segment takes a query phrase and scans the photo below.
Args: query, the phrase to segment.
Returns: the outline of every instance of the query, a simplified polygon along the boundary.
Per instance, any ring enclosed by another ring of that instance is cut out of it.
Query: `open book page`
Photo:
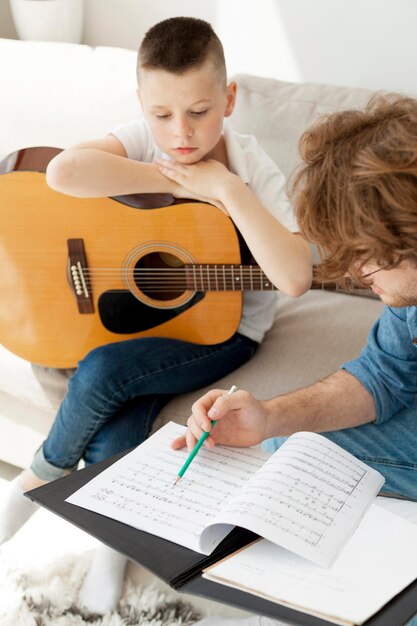
[[[368,509],[356,530],[329,569],[325,569],[265,540],[259,541],[207,569],[203,576],[230,586],[239,588],[304,612],[308,612],[339,624],[351,624],[360,625],[381,608],[391,599],[417,578],[417,526],[375,504]]]
[[[270,455],[257,449],[217,447],[211,450],[202,448],[191,464],[182,480],[174,487],[175,477],[188,455],[186,450],[175,451],[170,448],[172,440],[186,431],[184,426],[170,422],[139,446],[97,476],[67,499],[68,502],[96,512],[204,554],[210,554],[231,529],[231,526],[217,525],[206,534],[204,545],[200,545],[200,536],[204,528],[212,522],[218,512],[247,482]]]
[[[384,481],[382,475],[322,436],[306,431],[291,436],[254,476],[243,491],[230,501],[217,517],[216,521],[232,524],[246,528],[314,562],[324,566],[329,565],[353,531],[367,508],[379,491]]]

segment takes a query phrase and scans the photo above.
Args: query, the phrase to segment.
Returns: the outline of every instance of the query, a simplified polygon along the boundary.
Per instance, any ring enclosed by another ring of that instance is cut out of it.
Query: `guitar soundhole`
[[[152,252],[141,257],[135,266],[135,282],[139,290],[147,296],[155,300],[165,301],[172,300],[180,296],[187,290],[186,279],[183,260],[172,254],[167,252]]]

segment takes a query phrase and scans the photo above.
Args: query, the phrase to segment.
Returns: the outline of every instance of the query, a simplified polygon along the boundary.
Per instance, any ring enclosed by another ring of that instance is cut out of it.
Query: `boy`
[[[255,257],[277,287],[292,296],[299,296],[310,287],[311,263],[309,248],[302,238],[292,233],[296,226],[290,206],[283,192],[283,176],[252,138],[223,130],[223,119],[233,112],[237,85],[227,82],[222,46],[210,25],[201,20],[180,17],[163,21],[149,30],[140,47],[138,62],[138,93],[145,119],[133,121],[118,127],[107,137],[66,150],[51,161],[47,171],[47,183],[58,191],[80,197],[115,196],[138,192],[169,192],[177,197],[210,198],[210,191],[194,194],[162,174],[155,160],[163,158],[185,165],[208,159],[217,161],[237,174],[232,177],[241,192],[248,184],[260,201],[250,192],[244,192],[245,204],[232,202],[226,207]],[[33,506],[22,497],[22,492],[59,477],[74,469],[81,458],[89,465],[142,442],[149,434],[158,412],[173,395],[202,387],[234,370],[250,358],[272,323],[275,310],[274,292],[245,294],[241,323],[236,334],[224,343],[208,346],[155,337],[123,341],[93,350],[78,366],[47,439],[35,455],[31,468],[18,477],[0,515],[0,543],[11,537],[33,512]],[[80,603],[96,613],[104,613],[116,605],[121,591],[125,558],[104,548],[98,551],[80,593]],[[251,218],[255,207],[256,221]]]

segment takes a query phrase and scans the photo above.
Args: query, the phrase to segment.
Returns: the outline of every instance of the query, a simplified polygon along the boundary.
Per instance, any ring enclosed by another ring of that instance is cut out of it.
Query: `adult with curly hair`
[[[295,176],[292,193],[300,229],[307,239],[317,244],[322,256],[319,273],[323,281],[332,281],[346,278],[370,287],[386,305],[381,316],[370,332],[367,345],[358,358],[343,365],[340,370],[311,386],[265,401],[258,401],[244,390],[228,396],[223,390],[212,390],[195,403],[186,436],[173,442],[173,447],[193,446],[204,430],[210,431],[211,418],[217,419],[217,425],[207,440],[207,445],[223,444],[249,446],[264,442],[264,448],[274,452],[290,434],[299,431],[320,432],[381,472],[386,479],[383,492],[417,500],[417,146],[417,100],[388,93],[375,96],[364,110],[338,112],[322,118],[304,133],[299,143],[303,162]]]

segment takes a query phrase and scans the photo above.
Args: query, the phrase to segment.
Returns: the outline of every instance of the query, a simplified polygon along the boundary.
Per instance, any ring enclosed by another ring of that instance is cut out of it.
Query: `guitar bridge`
[[[68,251],[68,266],[67,270],[70,287],[75,296],[78,308],[79,314],[89,314],[94,313],[94,309],[87,273],[88,269],[83,239],[67,239]]]

